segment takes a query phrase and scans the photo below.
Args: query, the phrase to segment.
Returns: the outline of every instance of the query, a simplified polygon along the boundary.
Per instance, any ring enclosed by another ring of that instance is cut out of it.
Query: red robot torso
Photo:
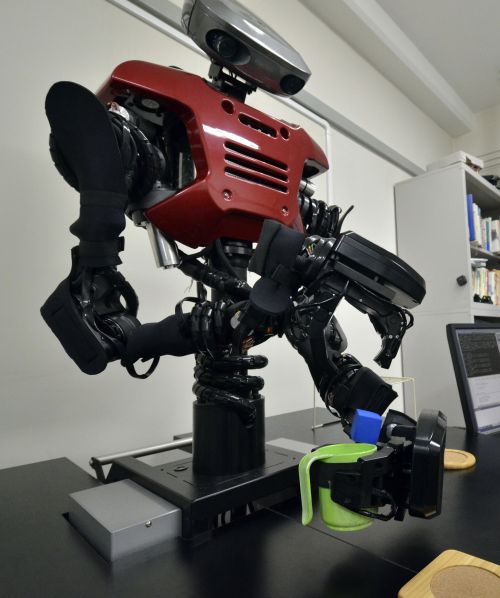
[[[264,219],[272,219],[298,230],[303,231],[297,200],[300,181],[325,171],[328,167],[327,157],[316,142],[300,127],[273,118],[215,89],[201,77],[177,69],[139,61],[130,61],[119,65],[97,94],[102,103],[109,103],[118,96],[132,94],[153,99],[166,111],[181,119],[185,127],[196,174],[194,180],[171,195],[144,210],[146,217],[167,237],[191,247],[206,246],[218,238],[228,237],[257,242]]]

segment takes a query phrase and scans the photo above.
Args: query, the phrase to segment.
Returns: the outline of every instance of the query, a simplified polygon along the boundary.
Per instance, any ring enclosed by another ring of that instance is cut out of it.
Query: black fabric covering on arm
[[[41,308],[41,315],[58,339],[69,356],[84,373],[92,375],[101,373],[106,367],[110,359],[103,344],[86,324],[76,306],[71,294],[69,277],[62,281]]]
[[[254,286],[250,295],[250,301],[254,308],[265,314],[272,315],[279,315],[288,309],[291,304],[291,296],[300,283],[294,271],[294,267],[297,256],[301,249],[305,238],[304,234],[289,228],[275,221],[265,220],[260,238],[249,266],[250,270],[262,276]]]
[[[260,237],[251,261],[249,265],[250,270],[262,276],[271,277],[278,266],[283,266],[290,269],[294,266],[296,259],[306,237],[305,234],[289,228],[273,220],[265,220],[263,226]]]
[[[341,411],[349,410],[353,414],[356,409],[365,409],[379,414],[383,414],[390,404],[398,395],[387,382],[370,369],[366,367],[361,367],[351,379],[335,387],[334,394],[333,407]]]
[[[139,358],[148,359],[163,355],[182,356],[195,353],[196,350],[191,340],[181,331],[179,319],[174,314],[157,323],[144,324],[139,327],[128,337],[125,352],[126,357],[133,363]]]
[[[125,226],[125,218],[124,214],[128,199],[125,177],[120,151],[106,110],[93,93],[80,85],[70,82],[58,82],[51,87],[47,95],[45,106],[46,112],[56,144],[65,161],[76,177],[81,194],[80,218],[69,228],[71,232],[81,240],[91,242],[115,241]],[[93,254],[88,264],[85,250],[80,252],[81,265],[98,266],[116,265],[121,263],[117,251],[113,251],[113,246],[103,245],[102,258]]]

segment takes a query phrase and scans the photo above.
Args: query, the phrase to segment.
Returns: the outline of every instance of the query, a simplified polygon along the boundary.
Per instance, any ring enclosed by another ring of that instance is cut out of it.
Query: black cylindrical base
[[[254,424],[247,429],[237,412],[233,409],[213,403],[201,403],[195,402],[193,408],[193,472],[197,474],[212,475],[228,475],[242,473],[263,465],[265,460],[264,407],[264,397],[252,401],[256,409],[256,416]]]

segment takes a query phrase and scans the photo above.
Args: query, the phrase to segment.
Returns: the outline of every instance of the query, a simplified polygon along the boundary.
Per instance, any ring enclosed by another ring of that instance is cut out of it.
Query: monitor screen
[[[469,416],[476,431],[482,433],[490,433],[500,431],[500,328],[478,327],[471,326],[463,329],[458,328],[455,330],[457,355],[462,376],[462,387],[461,392],[466,391],[466,403],[462,400],[464,411],[468,408],[470,412]]]

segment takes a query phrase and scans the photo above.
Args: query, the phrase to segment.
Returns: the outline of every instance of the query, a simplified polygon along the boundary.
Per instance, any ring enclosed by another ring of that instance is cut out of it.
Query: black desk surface
[[[498,504],[500,495],[500,438],[483,437],[467,442],[462,430],[450,430],[448,446],[472,450],[478,457],[477,466],[472,471],[445,473],[444,514],[430,522],[407,518],[403,523],[377,522],[362,532],[341,535],[330,532],[316,520],[306,529],[299,524],[300,508],[297,501],[290,501],[272,510],[264,510],[218,531],[211,540],[197,547],[189,547],[179,540],[146,560],[125,562],[111,567],[79,536],[62,515],[68,508],[67,494],[98,484],[94,479],[67,459],[58,459],[0,471],[0,596],[7,598],[60,598],[140,597],[204,598],[234,596],[238,598],[309,598],[322,597],[361,598],[392,597],[421,568],[446,548],[454,548],[500,563],[500,545]],[[311,410],[268,418],[267,438],[285,437],[316,444],[343,441],[345,437],[337,425],[311,431]],[[320,419],[329,420],[329,415],[321,412]]]

